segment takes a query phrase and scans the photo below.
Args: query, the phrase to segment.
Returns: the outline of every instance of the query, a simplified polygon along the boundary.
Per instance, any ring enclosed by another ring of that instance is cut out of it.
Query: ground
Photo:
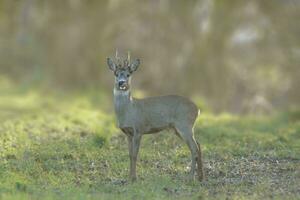
[[[107,107],[110,97],[83,95],[55,95],[33,91],[14,91],[2,89],[0,103],[0,181],[0,199],[181,199],[300,199],[300,116],[299,112],[276,113],[271,116],[247,116],[241,117],[227,114],[215,115],[203,113],[199,118],[195,127],[195,138],[203,147],[204,164],[206,179],[203,183],[187,180],[190,163],[190,154],[186,145],[171,131],[162,132],[158,134],[143,136],[138,162],[138,181],[134,183],[128,182],[128,175],[129,161],[126,137],[116,128],[113,112]]]

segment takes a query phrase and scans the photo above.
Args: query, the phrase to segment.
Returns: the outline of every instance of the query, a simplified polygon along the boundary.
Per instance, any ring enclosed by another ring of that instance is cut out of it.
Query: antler
[[[130,64],[130,50],[129,52],[128,50],[127,55],[128,64]]]
[[[124,67],[128,67],[130,64],[130,53],[128,50],[127,55],[127,59],[124,59],[123,63],[124,62],[123,68]]]
[[[115,59],[116,57],[117,66],[120,66],[121,64],[120,58],[118,54],[118,50],[116,47]]]
[[[124,66],[122,67],[126,67],[124,68],[128,67],[129,62],[128,61],[126,58],[124,61]]]
[[[115,56],[117,67],[123,67],[125,68],[129,66],[130,64],[131,55],[130,57],[130,51],[127,52],[127,59],[124,59],[124,60],[119,57],[118,49],[116,49]],[[122,59],[123,61],[123,66],[122,63]]]

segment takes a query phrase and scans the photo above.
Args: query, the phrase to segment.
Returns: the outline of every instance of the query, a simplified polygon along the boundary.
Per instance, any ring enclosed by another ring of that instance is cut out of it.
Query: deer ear
[[[140,59],[136,59],[130,64],[129,69],[131,73],[137,70],[139,65],[140,65]]]
[[[109,67],[110,70],[115,71],[116,70],[116,66],[114,62],[113,62],[111,58],[107,58],[107,63]]]

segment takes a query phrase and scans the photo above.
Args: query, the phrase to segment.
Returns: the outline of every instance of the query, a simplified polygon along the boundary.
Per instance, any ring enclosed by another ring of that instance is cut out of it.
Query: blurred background
[[[206,109],[216,113],[229,112],[240,114],[257,113],[268,113],[299,108],[300,96],[299,88],[300,84],[300,1],[296,0],[249,1],[237,0],[194,0],[187,1],[173,0],[154,0],[148,1],[126,0],[0,0],[0,88],[9,82],[16,87],[47,91],[82,92],[90,90],[112,99],[113,75],[106,66],[106,57],[114,56],[116,48],[125,55],[129,49],[132,58],[139,57],[142,63],[133,78],[133,88],[138,96],[149,96],[174,93],[189,96]]]

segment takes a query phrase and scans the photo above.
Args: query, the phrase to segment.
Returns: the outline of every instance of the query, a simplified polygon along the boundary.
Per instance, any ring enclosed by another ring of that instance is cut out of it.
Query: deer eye
[[[127,78],[128,77],[131,75],[127,74]]]

